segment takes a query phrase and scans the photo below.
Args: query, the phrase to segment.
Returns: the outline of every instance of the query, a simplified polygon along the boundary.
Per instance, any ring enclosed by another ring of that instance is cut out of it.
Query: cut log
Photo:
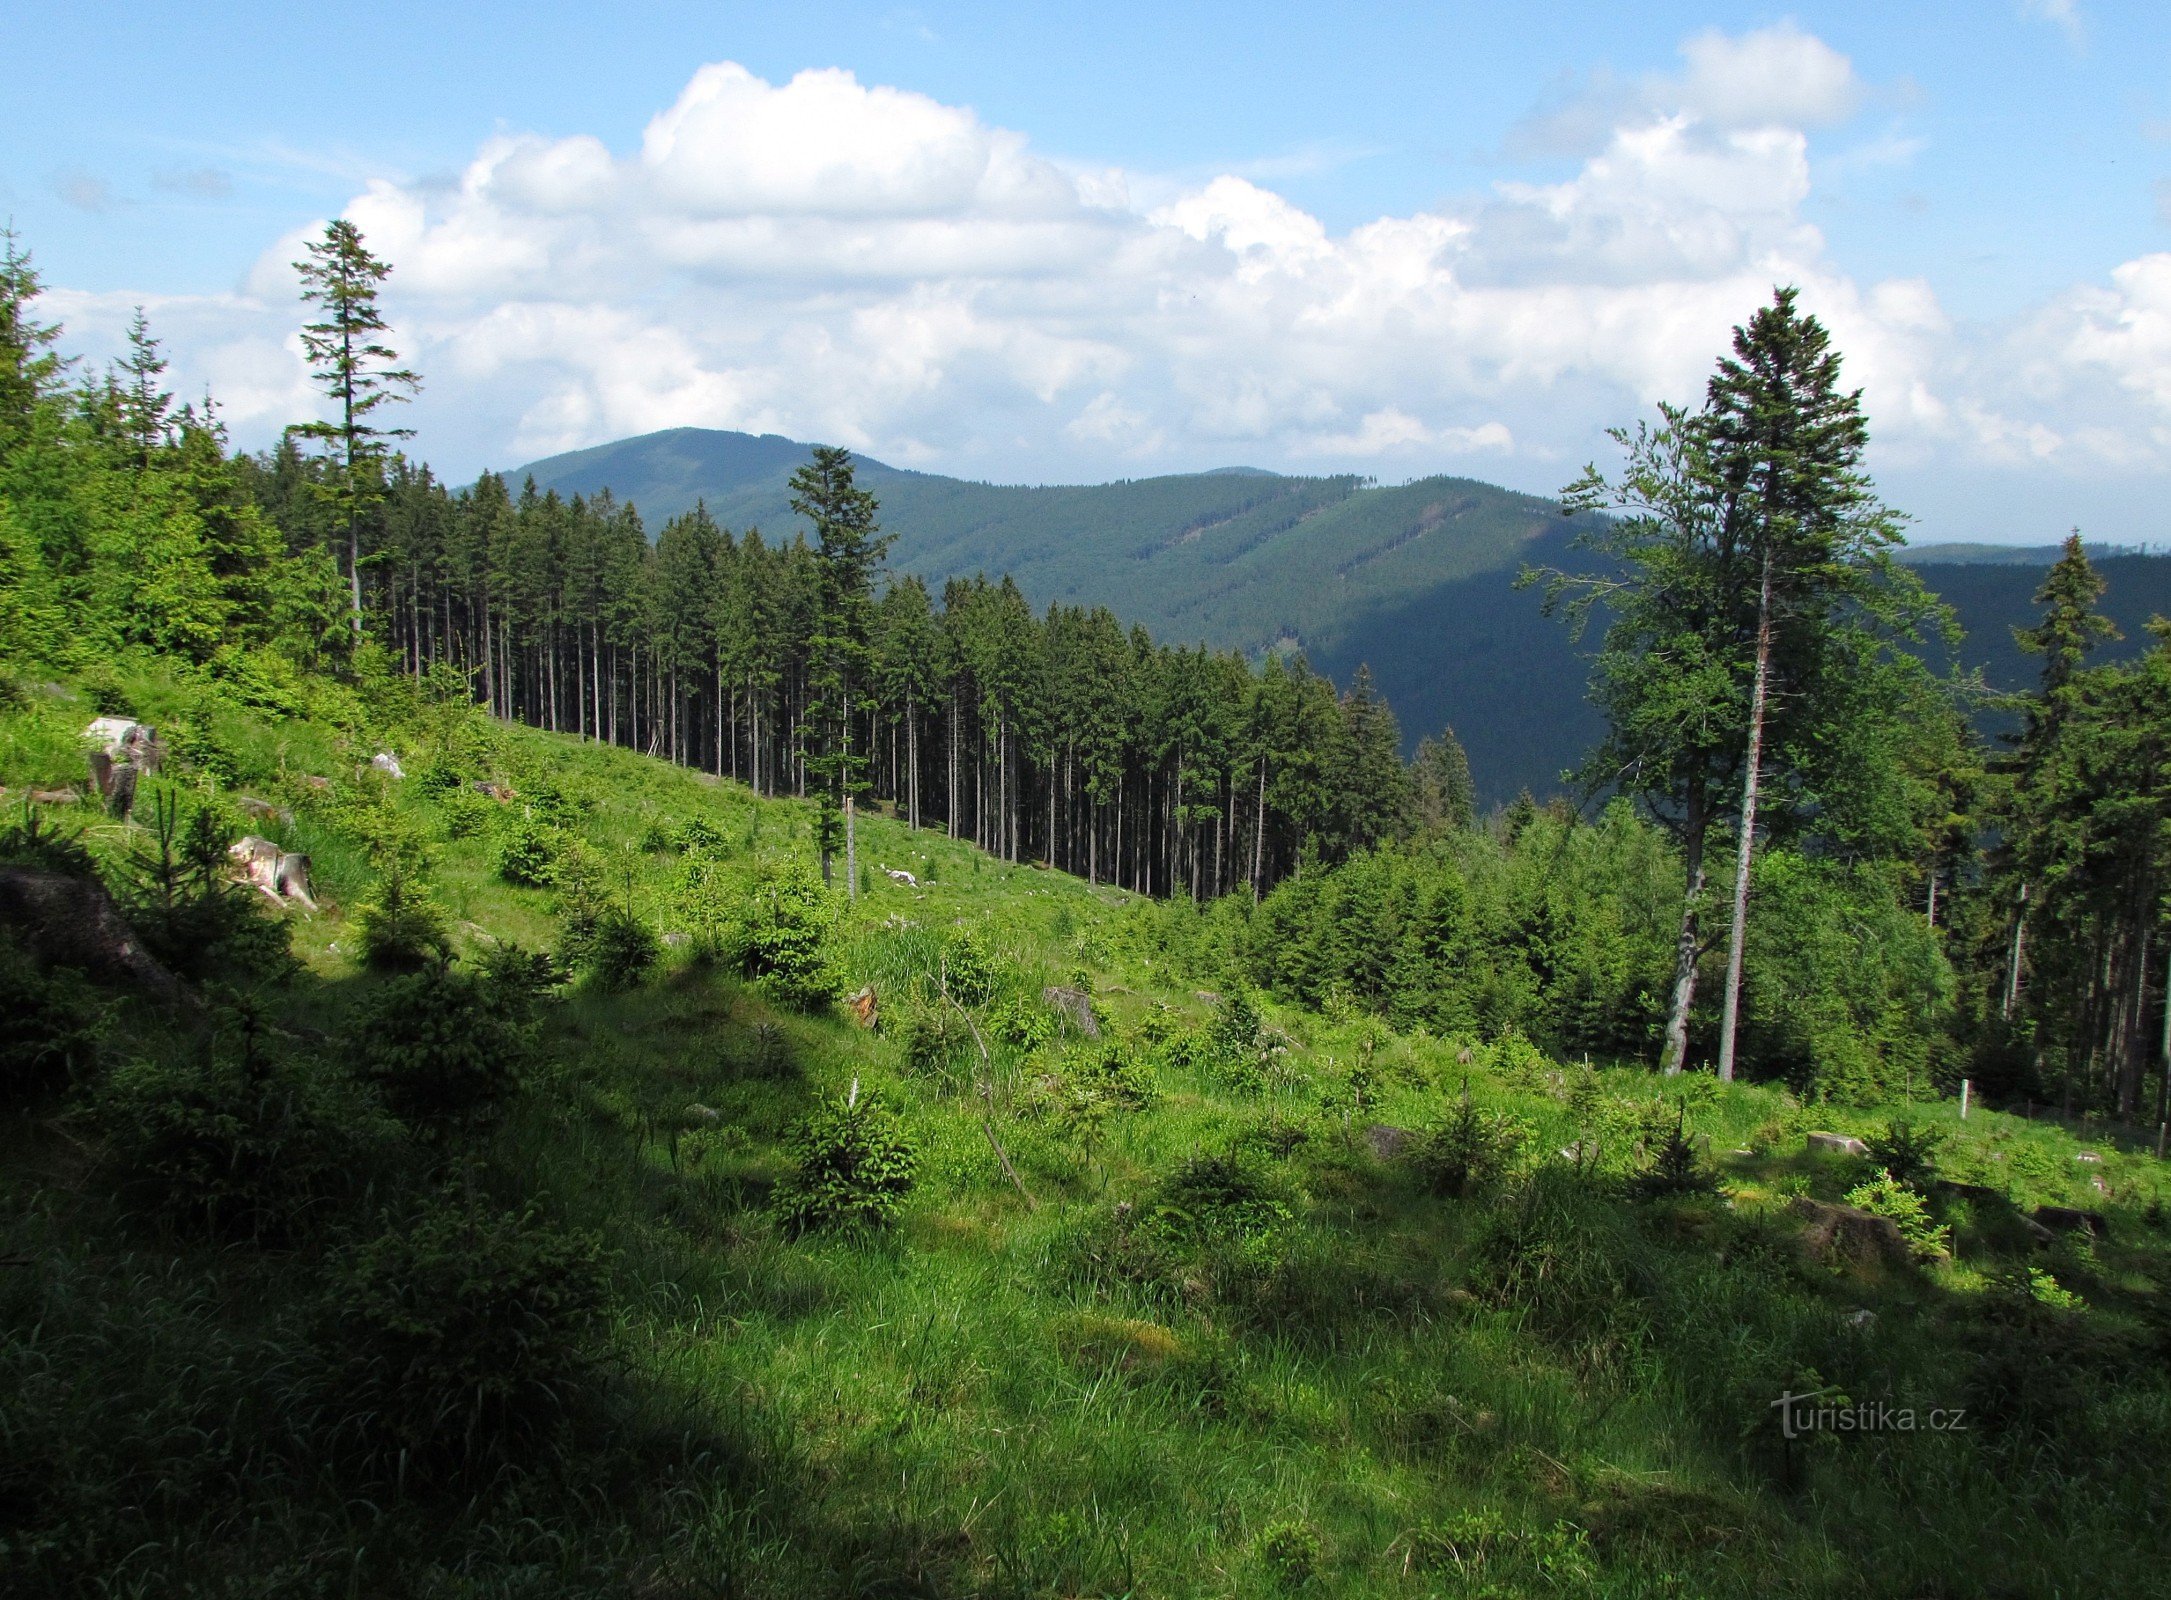
[[[1043,1000],[1064,1018],[1066,1023],[1087,1039],[1100,1038],[1100,1027],[1093,1008],[1091,995],[1083,989],[1060,985],[1051,985],[1043,989]]]
[[[1806,1135],[1805,1146],[1810,1152],[1865,1157],[1869,1154],[1867,1145],[1858,1138],[1826,1132],[1811,1132]]]
[[[1807,1220],[1801,1238],[1802,1251],[1814,1264],[1839,1266],[1881,1264],[1905,1268],[1913,1262],[1910,1247],[1892,1219],[1849,1207],[1800,1196],[1791,1201],[1791,1209]]]
[[[281,896],[300,903],[313,911],[319,908],[313,897],[310,857],[301,852],[285,852],[279,857],[275,887]]]
[[[114,765],[110,790],[107,795],[108,812],[114,819],[126,821],[132,813],[137,791],[138,769],[133,763],[124,762]]]
[[[872,985],[868,985],[846,999],[845,1004],[855,1023],[864,1028],[872,1029],[877,1026],[879,1018],[876,993]]]
[[[102,799],[110,796],[113,787],[115,765],[113,757],[105,749],[95,749],[88,752],[86,756],[90,791]]]

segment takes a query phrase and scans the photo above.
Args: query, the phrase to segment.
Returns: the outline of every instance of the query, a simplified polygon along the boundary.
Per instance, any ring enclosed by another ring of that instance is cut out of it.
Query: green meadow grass
[[[558,897],[498,875],[504,837],[541,803],[580,841],[602,890],[666,938],[663,964],[628,992],[578,985],[547,1011],[538,1072],[468,1177],[602,1235],[613,1256],[609,1378],[562,1452],[450,1502],[420,1492],[365,1502],[307,1469],[309,1426],[282,1408],[307,1254],[209,1248],[147,1233],[118,1213],[64,1107],[40,1107],[8,1132],[0,1288],[9,1390],[112,1464],[113,1502],[87,1506],[82,1564],[44,1550],[35,1569],[78,1593],[563,1595],[2137,1595],[2159,1591],[2171,1390],[2163,1376],[2166,1180],[2152,1155],[1977,1107],[1802,1107],[1773,1087],[1658,1080],[1634,1066],[1551,1062],[1511,1042],[1399,1035],[1368,1016],[1262,1008],[1272,1050],[1251,1086],[1148,1043],[1214,1027],[1227,979],[1186,957],[1185,915],[869,814],[857,826],[865,883],[834,929],[838,994],[873,985],[883,1025],[788,1009],[700,952],[670,835],[698,818],[722,837],[724,871],[812,870],[810,808],[624,752],[459,716],[412,714],[393,744],[320,720],[274,719],[150,676],[126,685],[140,716],[190,727],[198,755],[152,786],[190,805],[264,798],[294,818],[249,824],[312,856],[323,909],[291,926],[303,970],[278,1005],[302,1047],[329,1055],[377,980],[358,965],[353,919],[387,850],[407,852],[465,954],[558,941]],[[1877,1132],[1898,1115],[1944,1132],[1943,1175],[2110,1216],[2109,1238],[2030,1245],[2009,1207],[1953,1205],[1954,1257],[1912,1272],[1803,1266],[1790,1199],[1844,1197],[1866,1164],[1805,1153],[1807,1131]],[[855,1088],[892,1106],[919,1150],[919,1179],[896,1226],[876,1236],[787,1238],[766,1209],[801,1118]],[[1187,1161],[1241,1150],[1285,1212],[1259,1239],[1189,1255],[1142,1245]],[[1438,1199],[1369,1130],[1437,1125],[1464,1095],[1529,1126],[1517,1172],[1467,1200]],[[1100,1047],[1067,1033],[1027,1046],[1000,1037],[993,1018],[1081,980],[1156,1094],[1149,1106],[1069,1118],[1063,1098]],[[961,929],[993,956],[996,994],[944,1068],[913,1071],[904,1041]],[[1781,1439],[1770,1401],[1829,1384],[1854,1399],[1974,1410],[1968,1430]],[[85,700],[40,693],[0,717],[0,780],[11,792],[75,777]],[[1651,1133],[1678,1125],[1703,1142],[1722,1195],[1634,1202],[1622,1188]],[[1987,1309],[2014,1265],[2045,1271],[2084,1308],[2009,1327]],[[424,794],[424,772],[509,782],[514,800]],[[84,813],[93,846],[117,862],[135,838]],[[107,1054],[160,1047],[124,1009]],[[387,746],[409,774],[391,783],[366,767]]]

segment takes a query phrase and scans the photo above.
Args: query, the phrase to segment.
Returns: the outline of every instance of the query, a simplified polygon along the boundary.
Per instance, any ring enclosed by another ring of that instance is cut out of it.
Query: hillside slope
[[[2149,1591],[2168,1391],[2147,1346],[2165,1281],[2162,1166],[2139,1151],[1952,1104],[1808,1110],[1772,1089],[1551,1063],[1518,1037],[1440,1039],[1359,1014],[1267,1007],[1262,1029],[1207,987],[1196,918],[871,817],[862,824],[863,898],[833,909],[831,994],[868,987],[884,1021],[870,1032],[824,997],[803,1008],[700,951],[703,882],[730,885],[725,914],[758,922],[779,875],[810,872],[807,810],[643,758],[383,693],[330,696],[324,716],[265,717],[183,676],[105,677],[96,693],[183,735],[144,803],[266,809],[255,824],[317,861],[319,909],[286,913],[302,972],[195,1012],[105,993],[108,1026],[68,1097],[9,1120],[0,1194],[0,1397],[9,1403],[9,1459],[0,1462],[0,1576],[15,1593],[908,1596],[1549,1593],[1787,1597]],[[606,863],[604,894],[671,942],[661,967],[546,1000],[498,1121],[368,1113],[348,1063],[433,1091],[389,1046],[458,1050],[356,954],[396,862],[444,913],[464,965],[568,940],[585,891],[508,882],[512,849],[544,817],[557,854]],[[468,1316],[520,1294],[507,1365],[563,1340],[579,1270],[603,1273],[582,1343],[526,1418],[483,1420],[464,1457],[359,1452],[377,1427],[355,1386],[475,1372]],[[1803,1218],[1871,1175],[1864,1160],[1804,1150],[1807,1130],[1876,1133],[1896,1113],[1945,1135],[1938,1170],[1977,1186],[1936,1200],[1958,1256],[1922,1263],[1830,1253]],[[790,1227],[783,1205],[848,1102],[912,1153],[893,1224],[856,1235]],[[62,689],[0,708],[0,784],[51,789],[77,773],[89,695]],[[1788,1436],[1773,1401],[1811,1391],[1836,1403],[1963,1411],[1960,1429]],[[1650,1145],[1676,1126],[1709,1143],[1727,1191],[1650,1192]],[[2014,1203],[2100,1210],[2109,1233],[2036,1244]],[[200,1191],[232,1204],[270,1188],[277,1230],[203,1233]],[[85,841],[120,882],[150,842],[145,828],[98,821]],[[369,1136],[346,1169],[286,1164],[337,1130]],[[1098,1041],[1046,1002],[1051,984],[1090,990]],[[394,781],[367,760],[389,746],[413,775]],[[309,1120],[321,1095],[346,1094],[337,1124]],[[536,1255],[463,1256],[478,1237]]]

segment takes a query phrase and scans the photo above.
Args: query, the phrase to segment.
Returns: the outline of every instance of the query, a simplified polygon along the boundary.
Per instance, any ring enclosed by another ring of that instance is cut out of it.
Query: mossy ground
[[[876,816],[859,820],[863,892],[840,910],[837,992],[873,985],[885,1024],[865,1031],[835,1007],[799,1013],[675,940],[649,981],[621,993],[580,985],[548,1010],[534,1081],[479,1151],[494,1182],[603,1237],[613,1252],[613,1369],[581,1429],[552,1461],[516,1463],[468,1498],[356,1499],[329,1475],[295,1474],[275,1412],[309,1254],[187,1245],[120,1215],[62,1101],[9,1117],[0,1234],[11,1386],[111,1459],[112,1496],[0,1545],[82,1538],[83,1562],[39,1556],[83,1593],[1254,1595],[1306,1588],[1336,1595],[2144,1595],[2163,1584],[2167,1193],[2152,1155],[1977,1107],[1800,1108],[1776,1089],[1549,1060],[1513,1043],[1400,1035],[1365,1016],[1265,1009],[1269,1045],[1249,1083],[1154,1039],[1209,1030],[1223,1008],[1163,909]],[[809,808],[638,756],[418,705],[281,720],[153,674],[125,681],[130,711],[188,731],[169,783],[191,803],[257,797],[293,813],[249,825],[313,856],[323,910],[292,919],[303,970],[276,1005],[301,1048],[332,1054],[362,992],[352,921],[390,834],[416,856],[460,948],[555,946],[562,921],[553,892],[502,881],[498,843],[535,796],[552,792],[607,889],[665,936],[685,932],[677,826],[704,818],[727,866],[812,864]],[[1798,1258],[1790,1196],[1842,1197],[1867,1166],[1804,1152],[1806,1131],[1876,1132],[1898,1114],[1945,1131],[1944,1176],[2107,1216],[2109,1236],[2038,1244],[2004,1203],[1948,1203],[1956,1256],[1920,1270],[1822,1268]],[[909,1070],[902,1035],[960,927],[994,955],[998,1008],[1082,980],[1155,1093],[1150,1104],[1074,1114],[1089,1041],[965,1045],[945,1071]],[[765,1209],[800,1117],[857,1084],[895,1107],[921,1152],[919,1180],[896,1227],[872,1237],[788,1239]],[[1464,1090],[1531,1127],[1516,1175],[1468,1200],[1435,1198],[1367,1130],[1437,1124]],[[1243,1150],[1287,1220],[1195,1249],[1162,1214],[1163,1181],[1190,1158]],[[0,714],[0,781],[13,793],[75,778],[88,702],[62,689]],[[1782,1438],[1771,1401],[1824,1386],[1855,1401],[1969,1410],[1965,1429]],[[1678,1121],[1707,1144],[1720,1196],[1639,1202],[1624,1187],[1648,1136]],[[2045,1271],[2082,1309],[2014,1306],[2014,1267]],[[105,1056],[158,1047],[156,1017],[121,1006]],[[423,789],[436,766],[512,785],[512,802]],[[82,810],[93,846],[117,860],[129,831]],[[366,765],[390,741],[409,776],[393,783]]]

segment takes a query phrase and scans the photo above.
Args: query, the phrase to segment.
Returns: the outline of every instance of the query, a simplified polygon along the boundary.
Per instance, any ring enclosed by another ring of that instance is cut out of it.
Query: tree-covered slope
[[[1008,573],[1035,603],[1106,604],[1168,640],[1251,650],[1292,645],[1315,653],[1337,648],[1366,608],[1475,574],[1514,569],[1525,546],[1559,520],[1553,503],[1467,479],[1441,477],[1381,488],[1354,477],[1287,477],[1254,471],[1221,471],[1083,486],[999,486],[901,470],[862,459],[860,479],[880,497],[884,529],[896,536],[891,564],[937,583],[950,576]],[[726,526],[782,534],[800,529],[785,483],[809,449],[775,438],[681,428],[541,461],[508,475],[566,495],[609,490],[638,505],[652,527],[700,501]]]
[[[1573,565],[1575,527],[1552,502],[1463,478],[1371,488],[1355,477],[1297,478],[1242,470],[1078,486],[1004,487],[861,463],[861,480],[881,498],[883,527],[897,536],[891,564],[938,585],[948,577],[1009,572],[1032,603],[1104,604],[1165,640],[1252,651],[1294,647],[1344,685],[1368,664],[1412,748],[1424,734],[1452,725],[1467,750],[1484,801],[1554,792],[1599,732],[1587,698],[1586,649],[1542,613],[1538,592],[1514,585],[1523,563]],[[809,448],[777,436],[679,428],[539,461],[513,475],[567,495],[608,489],[637,503],[652,526],[700,501],[727,527],[795,530],[786,482]],[[1967,637],[1959,659],[2002,691],[2032,683],[2035,666],[2012,645],[2011,628],[2033,617],[2032,596],[2057,548],[1927,546],[1909,557],[1923,581],[1955,607]],[[2126,637],[2111,658],[2141,648],[2149,615],[2171,612],[2171,556],[2108,555],[2100,563],[2111,587],[2104,606]]]

